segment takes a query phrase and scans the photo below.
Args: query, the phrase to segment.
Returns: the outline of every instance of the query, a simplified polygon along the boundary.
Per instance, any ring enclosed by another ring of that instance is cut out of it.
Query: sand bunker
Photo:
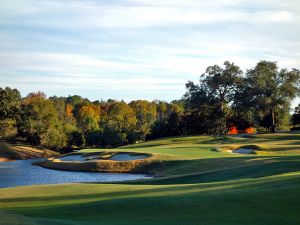
[[[110,158],[109,159],[109,160],[122,161],[136,160],[145,159],[149,157],[148,155],[144,155],[140,154],[135,155],[126,153],[119,153],[115,155]]]
[[[73,153],[54,158],[50,158],[37,164],[37,165],[51,169],[72,171],[105,172],[128,173],[148,173],[149,165],[154,163],[157,159],[153,154],[149,154],[130,152],[110,152],[102,151],[104,152],[88,153]]]
[[[101,157],[101,153],[97,154],[92,156],[83,154],[71,154],[56,158],[57,159],[61,160],[59,161],[72,162],[92,162],[104,160],[124,161],[137,160],[145,159],[151,156],[149,155],[144,154],[128,153],[123,153],[111,154],[113,155],[107,158],[103,158]]]
[[[232,151],[232,153],[245,154],[256,154],[255,150],[246,148],[238,148],[240,149],[236,149]]]
[[[75,154],[77,155],[73,154],[75,155],[68,155],[61,157],[57,158],[60,159],[62,161],[84,161],[85,159],[85,157],[84,156],[80,154]]]

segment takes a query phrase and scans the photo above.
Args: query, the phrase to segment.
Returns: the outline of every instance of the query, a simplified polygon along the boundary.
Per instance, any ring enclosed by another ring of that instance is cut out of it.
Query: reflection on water
[[[45,184],[58,184],[65,183],[88,182],[111,182],[147,178],[147,175],[137,174],[120,174],[110,173],[88,172],[61,171],[48,169],[37,166],[30,164],[44,159],[31,159],[29,160],[20,160],[12,162],[4,162],[0,163],[0,188],[9,187],[30,185]]]

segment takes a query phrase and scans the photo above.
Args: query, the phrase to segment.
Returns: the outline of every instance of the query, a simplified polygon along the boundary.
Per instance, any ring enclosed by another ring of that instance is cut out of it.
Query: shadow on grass
[[[138,181],[122,182],[120,183],[137,184],[149,184],[154,185],[177,184],[190,184],[201,183],[216,182],[250,178],[256,178],[269,176],[292,172],[300,171],[300,156],[282,156],[278,157],[248,157],[213,159],[182,160],[172,161],[168,161],[161,163],[161,169],[167,170],[172,167],[184,170],[183,165],[195,168],[194,172],[187,173],[180,175],[175,175],[171,176]],[[209,167],[210,164],[216,166],[212,166],[207,171],[203,171],[201,167]],[[197,165],[199,169],[197,172]],[[160,168],[156,168],[157,171]]]
[[[162,143],[152,143],[146,144],[142,143],[144,144],[138,144],[126,146],[121,147],[118,149],[133,149],[148,148],[156,147],[160,146],[169,145],[169,143],[164,144]]]
[[[270,142],[290,141],[289,144],[293,145],[300,144],[300,135],[290,134],[283,133],[286,134],[282,136],[280,136],[282,133],[278,133],[274,135],[274,134],[267,133],[263,135],[265,136],[255,135],[257,134],[243,136],[235,135],[226,135],[218,137],[212,140],[209,140],[199,141],[198,144],[226,144],[245,143],[243,142],[251,143],[256,142],[254,143],[269,142]]]
[[[102,193],[104,199],[96,198],[92,195],[83,195],[90,201],[59,205],[49,205],[46,202],[41,205],[33,205],[25,206],[21,203],[19,207],[11,210],[32,216],[33,215],[45,218],[66,219],[73,220],[75,224],[90,224],[89,222],[97,224],[116,224],[171,225],[178,224],[193,225],[201,223],[210,225],[229,224],[262,225],[297,224],[299,208],[299,199],[294,197],[299,195],[299,176],[280,179],[276,179],[270,182],[250,180],[223,184],[214,184],[179,186],[171,186],[164,188],[158,187],[154,187],[147,190],[127,190],[123,196],[118,196],[124,192],[114,192],[112,197],[106,198],[106,194]],[[43,199],[32,199],[35,200],[45,200]],[[285,189],[287,185],[290,189]],[[283,208],[281,204],[285,204]]]
[[[57,201],[57,203],[61,202],[70,201],[70,202],[83,200],[84,201],[101,201],[102,199],[113,198],[122,198],[134,195],[143,195],[151,193],[157,193],[168,192],[170,187],[167,185],[188,184],[197,184],[199,185],[177,186],[172,186],[173,189],[182,192],[199,188],[201,184],[201,189],[208,188],[221,185],[217,182],[227,182],[222,185],[228,185],[228,189],[233,184],[237,183],[239,179],[252,178],[260,178],[274,175],[278,175],[283,173],[300,171],[300,156],[294,157],[288,156],[290,157],[274,157],[274,159],[264,164],[237,168],[233,168],[210,172],[187,174],[178,176],[146,180],[104,183],[105,184],[132,185],[136,186],[131,190],[126,187],[124,191],[100,192],[96,190],[92,193],[85,194],[81,193],[80,195],[76,194],[44,196],[17,197],[1,198],[0,200],[0,204],[5,203],[11,203],[15,204],[20,203],[24,204],[35,201],[52,202]],[[139,188],[140,185],[160,185],[154,188],[145,188],[142,186]],[[253,181],[250,180],[248,181],[243,181],[244,186]],[[171,163],[175,165],[183,162],[175,161]],[[95,184],[101,184],[99,183],[82,183],[88,185]],[[235,158],[224,159],[230,161],[237,159]],[[191,161],[202,161],[200,160],[188,160]],[[250,158],[255,159],[255,156]]]

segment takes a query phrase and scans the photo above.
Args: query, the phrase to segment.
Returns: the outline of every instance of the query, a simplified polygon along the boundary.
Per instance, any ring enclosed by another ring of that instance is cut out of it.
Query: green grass
[[[115,151],[157,153],[161,161],[155,172],[159,177],[154,179],[108,184],[78,184],[48,185],[0,189],[0,224],[11,224],[66,225],[70,224],[81,225],[169,225],[261,225],[293,225],[300,224],[300,135],[292,134],[275,134],[271,135],[257,135],[247,138],[232,136],[219,137],[199,136],[163,139],[119,148]],[[251,146],[257,150],[258,155],[241,155],[228,153],[225,149],[234,149],[243,146]],[[87,149],[82,152],[100,151],[98,149]],[[216,148],[222,151],[211,151]]]

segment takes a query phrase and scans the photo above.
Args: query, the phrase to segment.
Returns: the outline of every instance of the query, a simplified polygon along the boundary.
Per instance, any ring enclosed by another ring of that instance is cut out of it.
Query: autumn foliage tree
[[[77,117],[78,126],[83,130],[81,131],[95,130],[99,129],[100,113],[100,107],[92,104],[87,104],[89,105],[83,105],[79,107]]]

